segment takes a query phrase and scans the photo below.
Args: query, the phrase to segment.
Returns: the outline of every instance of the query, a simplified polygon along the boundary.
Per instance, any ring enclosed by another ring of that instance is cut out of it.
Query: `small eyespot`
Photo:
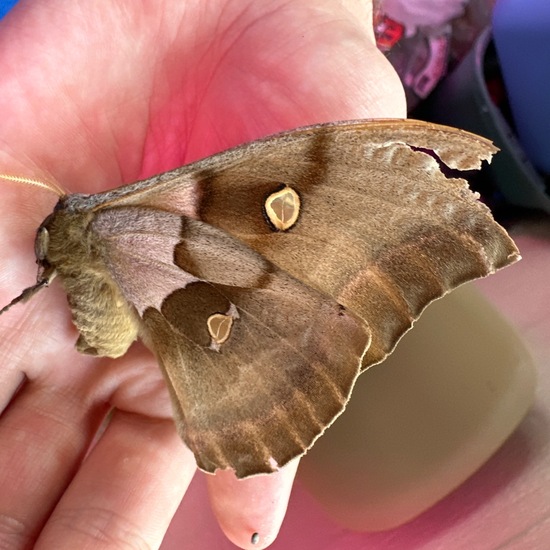
[[[231,333],[231,329],[234,321],[232,316],[218,313],[217,313],[210,316],[207,320],[208,330],[214,345],[221,345],[227,341]]]
[[[300,212],[300,198],[297,192],[289,186],[286,186],[279,191],[273,193],[266,199],[264,207],[267,217],[275,229],[279,231],[285,231],[294,226],[298,219]]]

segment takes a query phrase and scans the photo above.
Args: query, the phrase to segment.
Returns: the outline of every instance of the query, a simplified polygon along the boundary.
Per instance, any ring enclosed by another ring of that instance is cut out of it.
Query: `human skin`
[[[374,45],[368,1],[231,0],[191,1],[104,0],[100,10],[85,0],[22,0],[0,25],[0,172],[57,182],[70,192],[97,192],[168,170],[242,142],[301,125],[341,119],[405,116],[404,96],[398,78]],[[121,360],[100,359],[78,354],[73,348],[77,337],[62,289],[56,284],[0,317],[0,548],[157,548],[196,469],[193,457],[175,433],[166,386],[150,352],[138,343]],[[284,515],[297,464],[293,463],[275,474],[238,481],[230,471],[207,477],[212,507],[225,534],[241,548],[263,548],[274,540]],[[35,230],[52,209],[57,196],[34,187],[3,181],[0,185],[2,212],[0,219],[0,304],[5,304],[32,282],[35,272],[33,244]],[[112,418],[99,437],[96,433],[111,408]],[[261,535],[257,545],[250,543],[254,531]]]

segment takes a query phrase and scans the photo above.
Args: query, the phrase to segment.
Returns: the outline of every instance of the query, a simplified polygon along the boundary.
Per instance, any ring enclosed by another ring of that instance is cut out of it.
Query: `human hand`
[[[367,3],[326,0],[306,5],[298,0],[261,2],[226,0],[199,2],[106,0],[96,12],[83,0],[22,1],[0,26],[0,171],[58,182],[70,191],[96,192],[173,168],[236,144],[299,125],[340,119],[405,116],[403,93],[397,77],[375,47]],[[16,306],[0,318],[2,366],[0,373],[0,518],[0,543],[13,548],[74,548],[157,547],[196,469],[193,457],[175,433],[166,387],[150,353],[137,343],[123,359],[109,360],[79,355],[73,348],[77,336],[61,289],[55,284],[26,304]],[[227,537],[243,548],[261,548],[272,542],[282,522],[296,467],[295,462],[277,473],[238,482],[229,471],[208,477],[212,506]],[[35,270],[32,243],[37,226],[51,210],[56,198],[34,188],[5,182],[0,187],[4,203],[0,227],[1,274],[0,303],[5,304],[32,281]],[[110,409],[113,416],[99,437],[96,433]],[[251,534],[260,533],[259,544],[251,545]]]

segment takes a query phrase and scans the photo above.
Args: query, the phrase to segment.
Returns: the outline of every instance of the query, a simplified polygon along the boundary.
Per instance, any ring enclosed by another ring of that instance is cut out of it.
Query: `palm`
[[[25,3],[0,30],[1,108],[2,172],[58,181],[70,191],[96,192],[183,164],[240,142],[299,125],[335,119],[403,115],[402,96],[395,77],[370,42],[368,14],[343,12],[339,2],[326,1],[308,9],[302,2],[233,2],[185,3],[166,0],[161,3],[121,2],[103,3],[101,12],[90,12],[86,2],[67,1],[62,3]],[[87,523],[94,507],[115,515],[120,502],[124,502],[123,518],[135,525],[152,520],[142,497],[155,491],[151,506],[165,510],[164,517],[155,519],[150,540],[157,543],[193,471],[193,462],[177,438],[171,423],[167,392],[152,358],[140,345],[118,362],[80,356],[72,349],[76,337],[61,290],[55,284],[26,305],[19,305],[1,318],[3,365],[0,387],[1,406],[11,405],[0,420],[0,469],[4,474],[0,512],[23,523],[22,538],[48,540],[69,540],[75,533],[47,518],[72,513],[86,501]],[[16,184],[4,183],[0,187],[5,202],[0,223],[0,248],[4,262],[1,306],[31,283],[33,231],[51,209],[56,197]],[[228,498],[227,487],[235,483],[229,476],[210,477],[214,506],[227,533],[244,546],[261,507],[246,500],[260,490],[267,502],[276,494],[283,510],[292,474],[287,481],[274,477],[253,479]],[[90,440],[109,407],[118,410],[100,443],[74,477]],[[277,509],[259,520],[266,533],[275,532],[282,515]],[[19,462],[34,472],[18,479],[10,474]],[[119,490],[103,486],[99,480],[117,477]],[[44,490],[38,506],[32,488],[39,481]],[[122,456],[136,461],[132,469],[123,469]],[[37,451],[41,453],[41,468],[33,466]],[[28,381],[14,397],[25,372]],[[127,494],[138,478],[139,489]],[[27,434],[23,439],[14,438],[14,432]]]

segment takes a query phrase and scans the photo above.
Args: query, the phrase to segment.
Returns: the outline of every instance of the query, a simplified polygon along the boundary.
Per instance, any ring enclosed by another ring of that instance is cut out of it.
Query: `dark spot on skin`
[[[255,545],[258,544],[260,538],[258,532],[256,532],[252,534],[251,539],[251,543]]]

